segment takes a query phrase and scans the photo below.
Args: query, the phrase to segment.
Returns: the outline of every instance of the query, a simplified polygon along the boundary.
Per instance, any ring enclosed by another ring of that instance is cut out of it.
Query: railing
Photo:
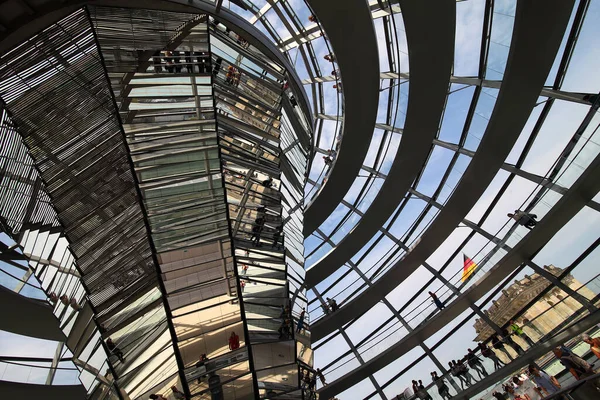
[[[588,385],[600,378],[600,373],[588,377],[580,380],[579,380],[572,384],[549,396],[543,398],[542,400],[561,399],[565,398],[562,396],[568,396],[573,393],[581,388],[585,385]],[[596,390],[596,396],[599,396],[597,392]]]
[[[367,354],[367,359],[371,358],[376,355],[369,356],[368,353],[370,350],[375,349],[382,341],[374,341],[380,337],[388,338],[400,329],[390,332],[388,331],[396,325],[392,325],[387,329],[380,332],[357,348],[363,357]],[[554,305],[530,320],[528,324],[521,327],[534,341],[543,339],[534,331],[532,327],[538,319],[556,309],[557,306],[563,303],[568,299],[572,299],[571,295],[567,295]],[[579,293],[592,287],[596,290],[596,293],[600,293],[600,274],[580,286],[575,291]],[[588,315],[588,311],[583,306],[580,308],[581,312],[578,316],[574,313],[575,317],[571,319],[565,316],[555,324],[558,327],[565,323],[576,321]],[[488,371],[494,371],[494,365],[492,361],[482,356],[480,350],[476,349],[475,354],[481,358],[484,368]],[[327,376],[334,372],[345,365],[356,359],[351,358],[323,373]],[[453,376],[449,373],[440,376],[448,381]],[[427,388],[434,387],[436,386],[432,384]],[[509,345],[503,347],[509,350]],[[441,362],[446,366],[448,362]],[[406,321],[411,322],[412,320]],[[516,340],[521,341],[521,339]]]
[[[44,364],[48,364],[52,361],[44,362],[20,361],[16,360],[16,356],[14,360],[9,361],[5,359],[0,360],[0,381],[8,381],[12,382],[33,384],[46,385],[50,374],[54,371],[53,385],[76,385],[80,384],[79,377],[79,370],[74,367],[52,367]]]
[[[573,314],[573,318],[566,317],[556,323],[556,327],[549,333],[536,338],[537,335],[533,335],[529,329],[537,319],[552,311],[560,304],[565,302],[570,296],[567,296],[550,308],[541,313],[524,326],[522,328],[536,342],[542,342],[564,330],[567,327],[572,325],[588,315],[587,309],[582,306],[578,311]],[[492,372],[495,370],[493,362],[487,358],[483,357],[478,350],[475,354],[482,359],[482,363],[485,369]],[[582,285],[576,291],[593,286],[600,289],[600,275]],[[488,394],[495,390],[500,390],[497,385],[492,385],[482,393],[474,397],[479,398],[484,394]],[[556,360],[552,354],[548,355],[552,364],[557,367],[562,371],[565,368]],[[576,337],[569,345],[574,353],[578,353],[573,348],[582,342]],[[550,375],[557,375],[560,371],[555,372],[550,372],[551,366],[544,367]],[[593,336],[598,333],[599,329],[594,329],[589,333]],[[443,376],[448,380],[452,374],[449,373]],[[507,350],[513,348],[505,344],[504,348]],[[516,354],[511,361],[521,356]],[[579,356],[584,356],[583,352],[579,352]],[[477,381],[472,373],[473,381]],[[519,336],[513,335],[513,340]],[[598,301],[598,295],[594,298]],[[434,386],[432,383],[428,388]],[[510,366],[510,363],[505,364]]]

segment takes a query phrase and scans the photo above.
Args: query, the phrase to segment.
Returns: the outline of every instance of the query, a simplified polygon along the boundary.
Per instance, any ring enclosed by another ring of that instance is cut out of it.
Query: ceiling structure
[[[304,194],[305,279],[316,368],[320,367],[330,384],[319,389],[322,398],[391,398],[411,382],[410,369],[440,369],[466,349],[447,352],[460,335],[471,335],[472,320],[487,317],[483,311],[518,275],[537,273],[559,286],[562,282],[544,271],[542,258],[578,217],[593,220],[599,211],[598,102],[593,100],[599,88],[576,79],[598,4],[589,0],[529,1],[493,0],[439,1],[319,0],[297,1],[143,1],[143,8],[181,13],[168,30],[174,34],[197,13],[208,13],[247,35],[251,44],[286,67],[304,113],[314,120],[314,134]],[[85,233],[74,228],[81,214],[60,215],[61,224],[84,238],[91,233],[108,248],[121,247],[119,258],[144,256],[128,274],[148,274],[147,285],[158,288],[148,304],[158,306],[159,279],[138,266],[145,259],[152,268],[157,251],[137,235],[145,221],[138,206],[117,221],[141,187],[125,170],[121,176],[106,175],[99,184],[110,188],[105,225],[87,225]],[[14,53],[12,62],[4,54],[46,26],[68,16],[75,19],[64,45],[68,51],[77,34],[83,38],[76,46],[94,48],[76,14],[84,6],[114,6],[113,1],[63,1],[11,0],[0,3],[0,68],[27,61],[27,53]],[[107,133],[118,128],[113,95],[109,86],[90,85],[82,97],[69,100],[78,115],[55,115],[56,128],[77,135],[92,126]],[[61,178],[41,191],[70,204],[74,199],[92,195],[83,185],[64,186],[82,177],[60,176],[60,163],[49,156],[42,176],[46,183]],[[598,230],[593,230],[571,254],[570,271],[593,259]],[[530,232],[505,216],[516,208],[535,214],[541,222]],[[91,57],[76,68],[88,71],[90,82],[104,74],[102,64],[110,71],[110,60]],[[26,143],[31,154],[39,156],[60,151],[60,143],[50,148],[34,135]],[[479,266],[470,279],[462,280],[462,252]],[[16,121],[21,126],[35,126],[35,112],[52,113],[49,108],[27,110],[25,101],[20,115],[30,115],[32,119]],[[53,214],[40,208],[21,213],[38,213],[45,229],[56,224]],[[438,315],[427,292],[433,291],[448,306]],[[335,299],[341,308],[335,313],[323,314],[327,298]],[[21,90],[4,85],[0,91],[7,102]],[[114,295],[99,291],[94,306],[100,307]],[[121,72],[118,91],[127,91],[126,70]],[[119,7],[142,8],[141,1],[118,2]],[[124,153],[115,152],[111,163],[123,162]],[[97,142],[99,146],[118,146],[116,135],[113,142]],[[79,267],[85,270],[85,256],[78,254]],[[97,288],[110,275],[98,274]],[[82,171],[94,161],[81,159]],[[168,325],[169,317],[161,315],[160,322]],[[58,31],[44,39],[61,38]],[[333,153],[330,166],[322,160]],[[69,85],[67,80],[47,85]],[[114,228],[115,222],[131,231]]]

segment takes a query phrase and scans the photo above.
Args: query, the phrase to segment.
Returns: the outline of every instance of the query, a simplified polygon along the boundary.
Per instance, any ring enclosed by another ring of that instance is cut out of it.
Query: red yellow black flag
[[[477,264],[463,253],[464,263],[463,269],[462,280],[464,282],[468,280],[477,268],[478,266]]]

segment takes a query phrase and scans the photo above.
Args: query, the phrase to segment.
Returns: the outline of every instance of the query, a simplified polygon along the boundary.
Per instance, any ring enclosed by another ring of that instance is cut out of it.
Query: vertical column
[[[269,397],[283,395],[292,398],[301,398],[298,358],[311,365],[309,333],[307,329],[308,317],[303,311],[307,302],[298,297],[292,302],[292,294],[303,280],[302,213],[302,181],[305,174],[295,164],[306,166],[306,153],[296,153],[289,144],[294,142],[296,133],[289,118],[297,118],[294,112],[295,107],[290,105],[284,83],[285,70],[272,63],[265,64],[261,55],[240,36],[219,26],[211,26],[211,54],[213,65],[213,85],[222,172],[226,193],[228,218],[245,329],[250,347],[251,363],[259,395]]]

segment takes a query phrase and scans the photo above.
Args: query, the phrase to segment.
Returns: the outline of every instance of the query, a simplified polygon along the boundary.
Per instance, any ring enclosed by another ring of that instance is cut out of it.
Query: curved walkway
[[[529,234],[528,234],[475,284],[470,287],[431,319],[415,328],[413,332],[407,335],[391,347],[351,372],[334,381],[319,392],[324,398],[328,398],[348,388],[394,361],[454,321],[466,310],[496,287],[504,279],[524,262],[531,258],[567,223],[600,191],[600,180],[596,178],[600,175],[600,156],[597,156],[590,166],[573,185],[571,189],[567,192]]]
[[[21,335],[43,339],[57,341],[66,341],[65,334],[60,330],[58,320],[53,313],[53,308],[49,305],[41,301],[28,298],[5,288],[0,286],[0,329]]]
[[[410,72],[408,106],[406,120],[399,148],[391,168],[377,196],[353,230],[334,248],[307,271],[305,284],[310,289],[332,274],[372,238],[395,210],[426,162],[432,143],[436,136],[440,122],[449,85],[454,56],[454,43],[456,19],[456,9],[455,0],[441,1],[404,1],[401,5],[408,45]],[[333,179],[329,178],[328,185]]]
[[[548,353],[555,347],[563,344],[569,340],[585,332],[599,323],[600,323],[600,311],[597,311],[576,323],[568,329],[528,350],[525,354],[519,357],[514,361],[491,373],[485,378],[481,380],[457,394],[454,398],[468,400],[500,381],[514,374],[516,370],[526,367],[531,363]]]
[[[361,168],[369,148],[376,120],[379,96],[379,58],[377,41],[372,18],[367,2],[363,0],[307,0],[325,31],[331,43],[341,75],[343,85],[345,121],[343,123],[343,136],[337,158],[329,174],[327,182],[307,207],[304,217],[304,236],[307,237],[327,219],[340,203],[352,185]]]
[[[30,37],[52,24],[72,13],[83,6],[90,4],[97,6],[142,8],[175,12],[192,13],[205,13],[216,17],[220,22],[244,35],[247,41],[269,56],[275,59],[285,67],[291,77],[290,83],[294,91],[303,95],[299,103],[305,113],[312,119],[313,116],[307,94],[295,69],[276,45],[261,32],[247,21],[227,9],[222,8],[216,13],[215,6],[204,2],[196,2],[187,4],[174,0],[164,0],[145,3],[141,3],[135,0],[122,0],[117,3],[110,0],[71,0],[67,1],[55,0],[48,0],[39,5],[32,5],[18,10],[10,3],[0,3],[0,15],[6,15],[7,19],[1,19],[0,23],[4,29],[0,33],[0,55],[24,42]],[[375,85],[378,89],[379,81]]]
[[[319,340],[345,323],[367,311],[417,269],[443,242],[464,218],[486,189],[505,160],[524,127],[541,91],[554,60],[570,17],[573,1],[554,0],[550,1],[537,0],[518,3],[513,32],[513,37],[503,81],[496,104],[480,145],[454,193],[438,216],[422,236],[418,245],[402,259],[393,266],[371,286],[353,300],[343,306],[340,310],[317,321],[311,328],[314,342]]]
[[[78,399],[82,400],[86,399],[87,395],[86,390],[82,384],[76,385],[51,385],[35,384],[19,383],[4,381],[0,381],[0,391],[5,398],[10,399],[34,399],[57,400],[74,400]]]

